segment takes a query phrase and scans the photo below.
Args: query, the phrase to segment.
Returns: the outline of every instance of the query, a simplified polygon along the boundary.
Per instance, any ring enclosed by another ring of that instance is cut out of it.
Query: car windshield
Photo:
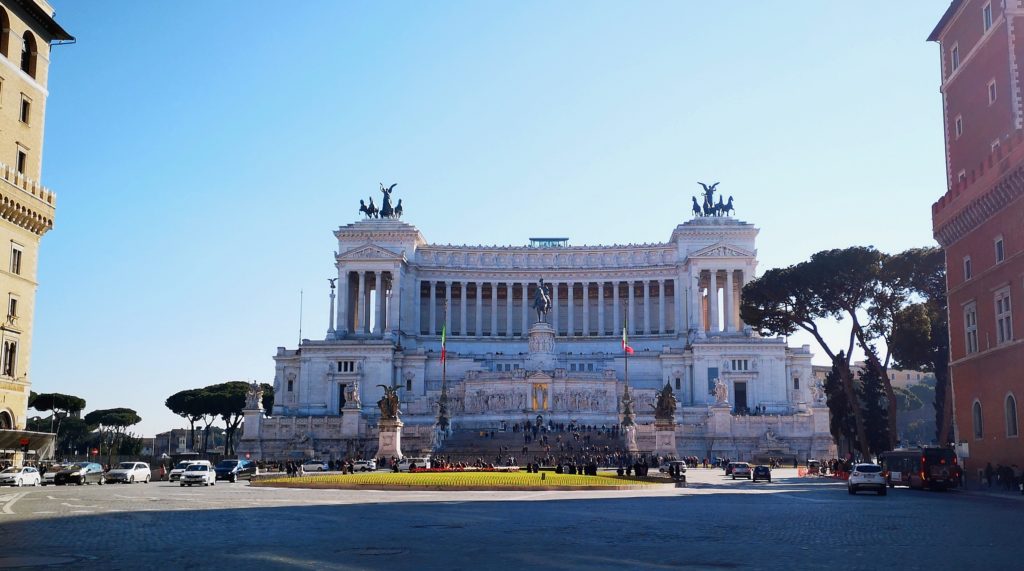
[[[199,471],[207,471],[207,466],[203,465],[191,465],[186,468],[186,471],[194,472]]]
[[[183,461],[178,463],[175,467],[175,469],[184,469],[188,467],[190,463],[189,461]]]
[[[233,468],[240,462],[237,460],[223,460],[217,464],[217,468]]]
[[[130,462],[123,462],[119,464],[118,468],[120,469],[124,469],[129,470],[134,469],[135,465],[134,463]]]
[[[86,462],[78,462],[80,463],[75,463],[68,466],[69,469],[78,468],[85,468],[89,467],[90,463]]]
[[[876,465],[860,465],[856,467],[856,471],[863,473],[876,473],[881,472],[881,467]]]
[[[1,472],[0,473],[18,473],[20,469],[12,467],[11,467],[6,469],[5,469]]]

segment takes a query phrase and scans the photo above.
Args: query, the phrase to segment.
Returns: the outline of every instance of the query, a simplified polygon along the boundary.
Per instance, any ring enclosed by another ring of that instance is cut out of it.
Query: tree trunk
[[[863,458],[870,458],[871,456],[860,405],[860,401],[856,394],[853,384],[852,373],[849,368],[849,364],[845,360],[837,358],[839,375],[845,393],[854,417],[857,435],[858,446]]]

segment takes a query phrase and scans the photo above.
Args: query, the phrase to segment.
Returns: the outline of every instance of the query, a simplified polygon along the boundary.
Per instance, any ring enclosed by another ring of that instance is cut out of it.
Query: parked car
[[[732,474],[732,471],[736,463],[737,462],[730,462],[725,465],[725,475],[728,476]]]
[[[375,460],[358,460],[353,463],[353,470],[357,470],[362,472],[371,471],[375,471],[377,467]]]
[[[768,466],[764,465],[759,465],[754,467],[752,474],[752,481],[756,482],[759,480],[765,480],[770,483],[772,478],[771,474],[771,470]]]
[[[674,461],[667,461],[662,464],[659,468],[659,472],[664,473],[671,473],[672,466],[678,466],[681,474],[687,472],[687,465],[685,461],[679,460]]]
[[[255,462],[243,459],[226,459],[219,462],[215,467],[215,477],[219,480],[226,480],[230,482],[235,482],[239,479],[250,479],[259,472]]]
[[[732,464],[731,476],[734,481],[738,477],[751,479],[752,475],[751,466],[745,462],[736,462]]]
[[[82,485],[90,483],[104,484],[104,479],[103,468],[99,463],[83,462],[79,462],[70,465],[56,474],[54,480],[54,485],[66,485],[73,484]]]
[[[53,485],[56,474],[60,471],[67,468],[69,464],[54,464],[45,468],[45,470],[42,474],[42,480],[41,484],[44,486],[49,485]]]
[[[199,484],[206,485],[215,485],[216,481],[215,472],[208,462],[202,463],[195,462],[186,467],[181,477],[180,482],[181,487]]]
[[[302,464],[302,469],[307,472],[314,472],[325,471],[329,470],[329,466],[321,460],[308,460]]]
[[[203,464],[207,466],[211,466],[210,462],[205,460],[184,460],[177,463],[173,469],[169,472],[168,480],[171,482],[179,481],[187,467],[194,464]]]
[[[147,463],[139,462],[121,462],[117,467],[107,472],[105,476],[107,483],[127,483],[129,484],[137,482],[149,483],[152,478],[150,467]]]
[[[19,487],[24,486],[37,486],[41,485],[41,476],[39,472],[35,467],[28,466],[24,466],[19,468],[14,467],[10,467],[0,472],[0,486],[7,486],[7,485]]]
[[[413,466],[416,468],[430,468],[431,466],[429,458],[425,457],[405,457],[399,462],[398,467],[399,471],[408,472]]]
[[[855,465],[847,480],[848,484],[848,493],[853,495],[862,489],[872,489],[876,490],[877,494],[884,496],[887,492],[887,483],[880,465],[863,463]]]

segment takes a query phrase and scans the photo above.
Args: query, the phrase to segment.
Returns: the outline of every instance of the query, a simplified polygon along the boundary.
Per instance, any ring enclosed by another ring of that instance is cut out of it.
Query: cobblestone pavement
[[[772,484],[723,478],[721,470],[691,469],[689,488],[660,487],[652,490],[565,492],[395,492],[251,488],[245,483],[189,488],[163,483],[124,485],[0,489],[0,568],[64,566],[80,562],[97,569],[134,569],[157,562],[169,568],[330,569],[520,569],[893,569],[946,569],[1019,568],[1019,531],[1024,515],[1024,500],[958,492],[932,492],[896,489],[883,498],[869,493],[849,496],[843,483],[821,478],[797,478],[794,470],[776,470]]]

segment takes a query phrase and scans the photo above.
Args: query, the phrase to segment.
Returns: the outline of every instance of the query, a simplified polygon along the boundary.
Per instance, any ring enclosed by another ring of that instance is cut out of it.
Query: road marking
[[[89,506],[81,505],[74,505],[67,503],[62,503],[61,505],[72,508],[96,508],[100,507],[96,505]]]
[[[15,515],[11,508],[17,500],[29,494],[29,492],[23,492],[12,496],[6,496],[10,498],[4,505],[1,511],[5,514],[10,515]]]

